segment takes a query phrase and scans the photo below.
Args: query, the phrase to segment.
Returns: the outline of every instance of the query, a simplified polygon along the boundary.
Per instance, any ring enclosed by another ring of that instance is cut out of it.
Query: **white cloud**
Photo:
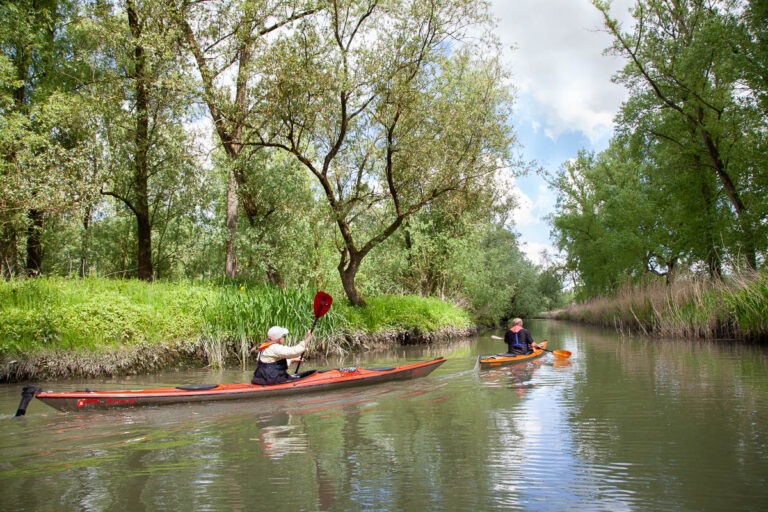
[[[623,64],[615,57],[603,56],[603,50],[611,45],[611,38],[602,28],[602,16],[589,0],[492,0],[492,9],[498,20],[498,34],[505,47],[515,47],[504,55],[511,67],[514,84],[519,92],[519,115],[523,120],[540,123],[546,135],[554,140],[564,132],[582,132],[593,142],[606,139],[612,128],[613,117],[625,95],[624,88],[611,82],[611,77]],[[629,19],[628,10],[631,0],[614,1],[612,13],[625,21]]]
[[[520,186],[520,180],[513,177],[508,171],[497,176],[498,184],[516,199],[516,205],[511,214],[511,224],[510,228],[520,234],[520,247],[530,261],[536,264],[543,264],[541,253],[545,249],[551,256],[557,252],[549,240],[550,227],[544,217],[554,209],[554,196],[548,189],[545,183],[535,178],[520,178],[524,181],[533,181],[535,193],[529,196]]]
[[[626,95],[624,88],[612,82],[611,78],[624,64],[619,58],[604,55],[604,50],[612,44],[612,38],[603,29],[603,16],[588,0],[492,0],[492,12],[498,20],[497,34],[508,51],[503,54],[512,74],[511,82],[517,93],[516,112],[514,122],[527,147],[522,147],[524,160],[534,160],[552,169],[576,155],[579,149],[600,151],[605,148],[613,132],[613,119]],[[541,251],[545,250],[553,255],[557,253],[549,238],[551,229],[545,217],[554,211],[556,196],[538,176],[517,178],[507,190],[514,190],[519,203],[512,216],[516,231],[520,233],[521,248],[532,262],[541,264]],[[628,12],[635,0],[613,0],[612,14],[628,27],[632,20]]]
[[[518,188],[516,188],[515,193],[516,200],[517,200],[515,209],[513,210],[512,219],[517,228],[528,226],[537,222],[533,207],[534,202],[529,196],[525,194]]]

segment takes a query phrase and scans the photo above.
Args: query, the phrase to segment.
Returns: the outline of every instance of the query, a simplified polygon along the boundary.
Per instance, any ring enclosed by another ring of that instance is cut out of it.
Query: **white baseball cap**
[[[267,334],[268,338],[276,340],[282,339],[286,335],[290,332],[286,329],[279,326],[273,326],[268,330]]]

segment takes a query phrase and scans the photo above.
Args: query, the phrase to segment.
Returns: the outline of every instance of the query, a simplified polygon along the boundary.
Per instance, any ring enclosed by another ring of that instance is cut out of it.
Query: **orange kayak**
[[[390,381],[411,379],[426,376],[446,361],[444,357],[440,357],[433,360],[383,368],[370,368],[354,367],[305,372],[307,375],[290,382],[274,385],[256,385],[247,383],[196,385],[165,388],[134,390],[107,390],[101,391],[87,390],[66,392],[44,391],[30,386],[26,386],[21,396],[32,395],[52,407],[64,411],[84,411],[195,402],[204,402],[224,400],[236,400],[286,396],[296,394],[367,385]],[[20,406],[21,413],[27,408]]]
[[[511,364],[515,364],[537,358],[546,352],[542,349],[536,349],[532,354],[516,355],[499,354],[491,356],[479,356],[478,361],[479,367],[482,369],[494,368]],[[546,349],[547,341],[543,341],[538,344]]]

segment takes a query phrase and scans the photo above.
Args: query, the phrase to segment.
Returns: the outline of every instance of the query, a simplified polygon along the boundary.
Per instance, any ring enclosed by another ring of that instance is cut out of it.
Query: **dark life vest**
[[[261,385],[280,384],[294,379],[288,373],[288,365],[286,359],[282,359],[273,363],[265,363],[261,361],[262,352],[268,347],[277,342],[265,342],[258,347],[259,353],[257,360],[257,365],[251,383]]]
[[[527,331],[523,330],[513,333],[514,337],[513,341],[510,340],[511,336],[505,335],[505,341],[507,341],[509,353],[524,354],[533,352],[529,344],[533,342],[530,335]]]

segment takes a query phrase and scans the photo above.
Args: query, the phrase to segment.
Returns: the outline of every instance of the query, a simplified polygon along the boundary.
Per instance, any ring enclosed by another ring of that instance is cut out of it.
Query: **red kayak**
[[[383,368],[367,368],[357,367],[341,368],[308,372],[302,377],[290,382],[274,385],[257,385],[246,383],[197,385],[138,390],[111,390],[99,391],[89,390],[66,392],[43,391],[32,386],[25,387],[22,393],[22,402],[16,415],[23,415],[26,409],[26,405],[33,396],[54,408],[64,411],[77,411],[98,410],[179,403],[250,399],[286,396],[295,394],[367,385],[390,381],[411,379],[426,376],[446,361],[444,357],[440,357],[433,360]]]

